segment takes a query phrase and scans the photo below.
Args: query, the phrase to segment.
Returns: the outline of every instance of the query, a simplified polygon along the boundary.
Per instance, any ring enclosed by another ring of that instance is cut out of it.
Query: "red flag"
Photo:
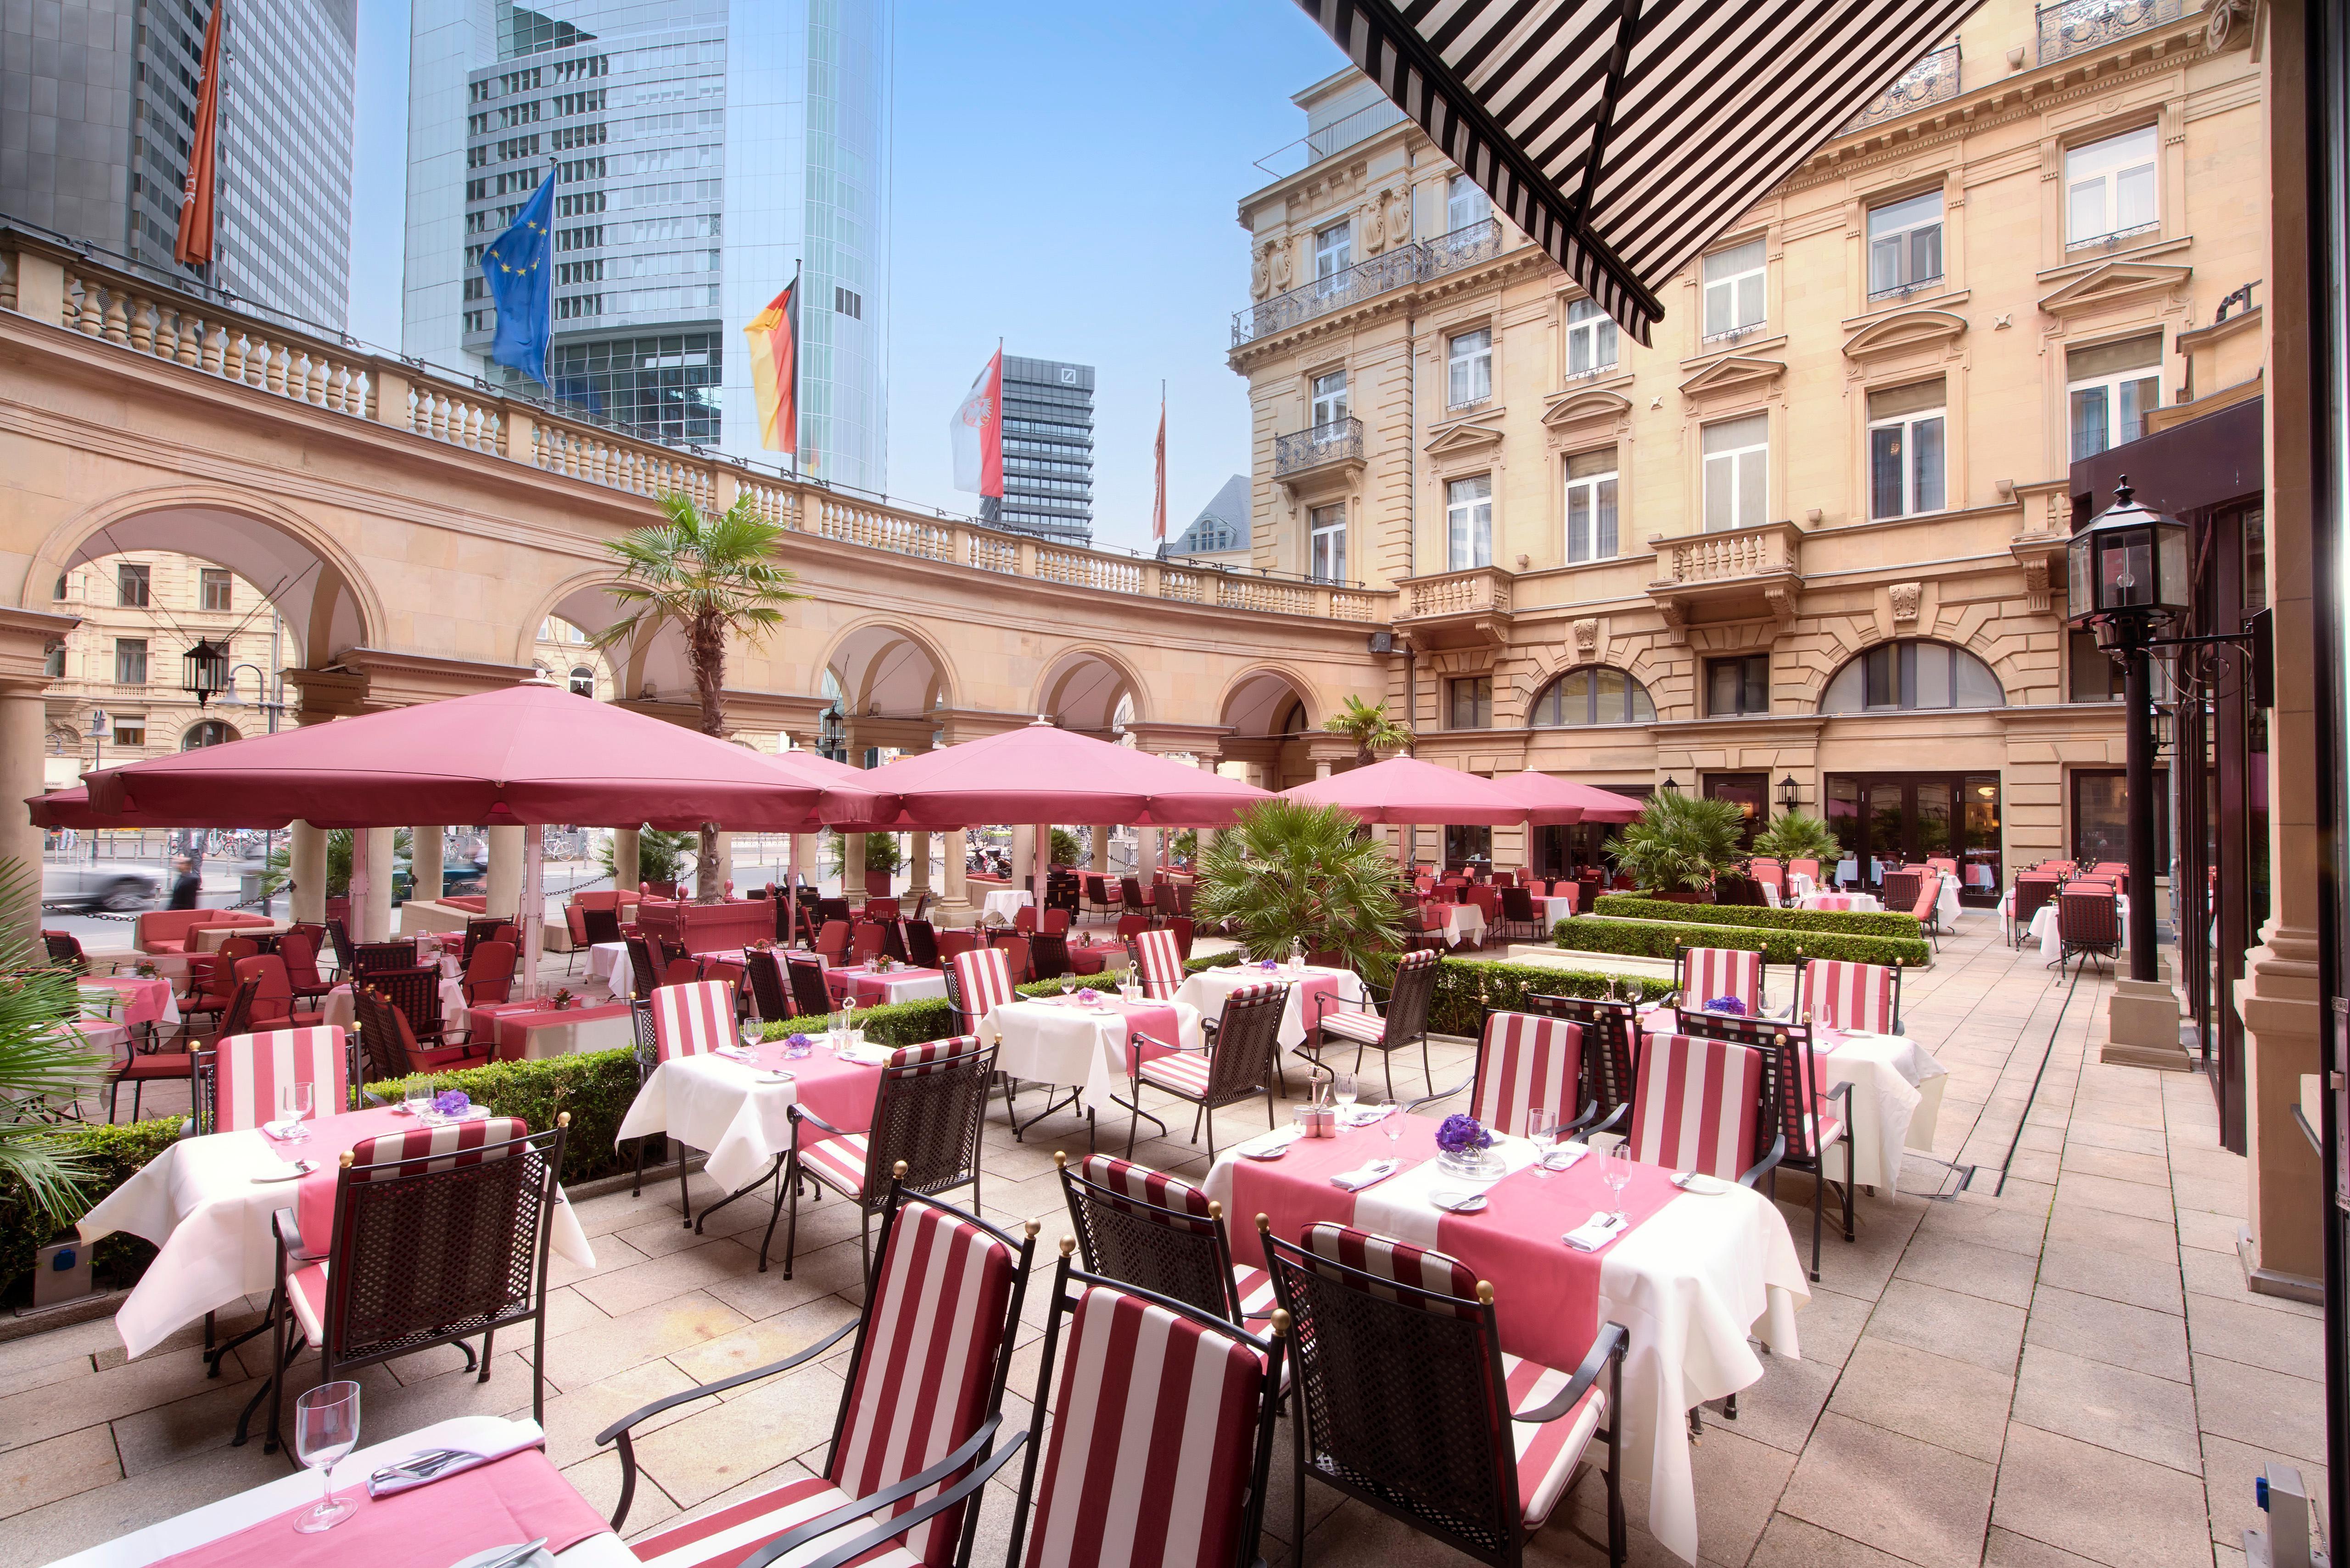
[[[1003,493],[1001,419],[1003,351],[1000,346],[980,374],[950,424],[954,464],[954,489],[998,498]]]
[[[1161,418],[1155,444],[1156,477],[1153,524],[1153,538],[1163,543],[1167,537],[1166,405],[1162,388]]]
[[[796,361],[798,306],[796,279],[743,329],[749,346],[763,448],[796,454]]]
[[[220,51],[225,0],[214,0],[206,27],[193,130],[174,251],[175,260],[185,265],[210,265],[213,255],[216,161],[215,147],[220,74]]]

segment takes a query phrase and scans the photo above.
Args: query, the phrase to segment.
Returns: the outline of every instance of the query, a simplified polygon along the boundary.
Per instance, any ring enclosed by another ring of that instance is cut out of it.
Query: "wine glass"
[[[1613,1195],[1616,1206],[1613,1211],[1616,1220],[1623,1220],[1622,1196],[1631,1179],[1631,1164],[1623,1143],[1617,1143],[1607,1151],[1602,1168],[1603,1179]]]
[[[1545,1180],[1554,1173],[1549,1165],[1550,1154],[1555,1141],[1556,1132],[1552,1124],[1552,1111],[1546,1107],[1534,1106],[1529,1109],[1527,1137],[1536,1150],[1535,1176]]]
[[[1060,991],[1064,999],[1067,998],[1075,989],[1076,978],[1074,972],[1066,972],[1059,977]]]
[[[314,1085],[307,1081],[282,1083],[277,1085],[276,1095],[279,1116],[277,1136],[285,1141],[305,1140],[310,1136],[302,1124],[311,1113],[314,1102]]]
[[[1357,1104],[1358,1096],[1357,1085],[1355,1076],[1350,1073],[1341,1073],[1336,1075],[1334,1085],[1334,1099],[1336,1104],[1342,1107],[1352,1107]]]
[[[403,1105],[408,1113],[421,1121],[431,1110],[436,1091],[434,1081],[427,1076],[413,1076],[408,1080],[403,1090]]]
[[[1381,1116],[1380,1126],[1391,1147],[1391,1155],[1399,1148],[1404,1131],[1404,1117],[1401,1106],[1392,1101],[1384,1103],[1378,1107]]]
[[[294,1529],[304,1533],[322,1532],[345,1520],[356,1510],[354,1501],[334,1498],[331,1479],[332,1468],[356,1448],[359,1431],[360,1386],[349,1380],[320,1384],[296,1397],[295,1421],[295,1448],[303,1464],[320,1470],[325,1489],[321,1501],[297,1518]]]

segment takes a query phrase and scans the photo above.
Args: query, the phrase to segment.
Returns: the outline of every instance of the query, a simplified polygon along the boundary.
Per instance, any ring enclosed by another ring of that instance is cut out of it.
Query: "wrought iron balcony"
[[[1879,123],[1902,117],[1930,105],[1956,98],[1960,91],[1960,49],[1955,42],[1921,57],[1842,128],[1838,134],[1849,134]],[[2088,4],[2095,0],[2074,0],[2074,4]]]
[[[2114,40],[2147,28],[2180,19],[2185,10],[2184,0],[2062,0],[2057,4],[2039,6],[2036,11],[2037,58],[2043,65],[2105,46]]]
[[[1428,278],[1437,276],[1499,255],[1502,247],[1501,230],[1498,221],[1492,218],[1462,227],[1423,244],[1426,259],[1422,275]]]
[[[1342,462],[1361,462],[1364,457],[1363,424],[1358,419],[1349,416],[1276,437],[1274,444],[1274,475],[1278,478]]]

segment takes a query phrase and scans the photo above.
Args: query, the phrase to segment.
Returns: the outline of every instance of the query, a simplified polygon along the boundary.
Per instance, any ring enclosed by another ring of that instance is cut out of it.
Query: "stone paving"
[[[1930,970],[1907,978],[1904,1023],[1950,1071],[1935,1152],[1976,1172],[1965,1191],[1942,1167],[1913,1159],[1899,1194],[1862,1195],[1857,1243],[1827,1242],[1823,1279],[1800,1317],[1802,1359],[1773,1358],[1731,1422],[1711,1412],[1696,1458],[1702,1560],[1712,1564],[2042,1568],[2241,1563],[2240,1530],[2255,1521],[2251,1478],[2272,1458],[2296,1463],[2322,1499],[2321,1322],[2317,1307],[2248,1293],[2233,1251],[2243,1209],[2243,1161],[2217,1148],[2214,1102],[2199,1077],[2098,1064],[2107,979],[2060,977],[2002,945],[1992,916],[1970,911]],[[600,1427],[647,1400],[782,1357],[853,1315],[860,1293],[856,1217],[836,1199],[804,1209],[796,1278],[755,1272],[761,1210],[746,1199],[696,1236],[679,1226],[673,1179],[580,1203],[598,1259],[588,1272],[557,1263],[550,1302],[546,1423],[553,1458],[599,1507],[617,1497],[618,1461],[591,1440]],[[249,1345],[216,1383],[202,1376],[196,1327],[131,1363],[104,1319],[0,1343],[0,1565],[38,1563],[285,1472],[286,1459],[228,1446],[233,1421],[262,1367]],[[646,1472],[627,1533],[719,1507],[822,1466],[846,1350],[822,1363],[669,1413],[637,1446]],[[529,1412],[527,1346],[501,1344],[490,1383],[479,1385],[448,1348],[365,1373],[364,1439],[372,1442],[454,1414]],[[1044,1221],[1043,1262],[1066,1226],[1051,1153],[1084,1146],[1077,1123],[1059,1117],[1015,1144],[993,1106],[980,1202],[993,1219]],[[1466,1560],[1316,1486],[1309,1498],[1308,1560],[1391,1567]],[[1534,1543],[1532,1562],[1604,1563],[1601,1488],[1586,1477]],[[1286,1435],[1277,1449],[1265,1551],[1274,1563],[1291,1562]],[[1011,1494],[996,1484],[983,1515],[978,1563],[1001,1562]],[[1205,1159],[1182,1140],[1146,1140],[1137,1158],[1197,1176]],[[1011,1388],[1034,1389],[1042,1291],[1035,1292]],[[1648,1500],[1627,1486],[1635,1563],[1674,1561],[1640,1528]],[[1809,1196],[1799,1178],[1783,1184],[1783,1208],[1806,1248]],[[1466,1076],[1470,1044],[1440,1047],[1438,1083]],[[1262,1123],[1245,1109],[1226,1113],[1232,1137]]]

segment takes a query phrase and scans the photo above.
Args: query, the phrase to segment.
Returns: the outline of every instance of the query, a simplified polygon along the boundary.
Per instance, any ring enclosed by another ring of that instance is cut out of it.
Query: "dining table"
[[[1110,992],[1097,992],[1089,1002],[1077,995],[1031,997],[995,1005],[980,1022],[981,1041],[999,1046],[996,1067],[1010,1078],[1077,1089],[1080,1110],[1106,1113],[1130,1080],[1129,1038],[1138,1032],[1174,1047],[1198,1051],[1203,1043],[1200,1009],[1183,1001],[1128,1002]],[[1145,1048],[1145,1057],[1164,1053]]]
[[[176,1027],[182,1021],[175,991],[169,980],[160,977],[142,977],[135,975],[81,976],[77,982],[84,1017],[98,1016],[136,1030],[139,1026]]]
[[[2053,897],[2034,913],[2026,929],[2029,939],[2037,943],[2044,965],[2052,966],[2063,962],[2064,955],[2059,920],[2059,897]],[[2126,894],[2116,894],[2116,929],[2126,933],[2128,928],[2129,899]],[[2005,896],[2008,902],[2003,908],[2012,907],[2012,889]]]
[[[846,1133],[868,1132],[889,1048],[858,1041],[842,1053],[816,1033],[807,1055],[793,1057],[787,1038],[724,1046],[716,1051],[671,1057],[658,1064],[638,1091],[616,1135],[616,1144],[663,1132],[707,1156],[706,1173],[730,1193],[761,1179],[792,1147],[791,1108],[798,1104]]]
[[[1576,916],[1579,890],[1575,883],[1561,883],[1564,892],[1537,897],[1533,901],[1541,917],[1546,932],[1559,921]]]
[[[532,1060],[633,1045],[635,1034],[627,1000],[557,1009],[544,998],[478,1004],[466,1011],[467,1043],[493,1042],[493,1061]]]
[[[469,1005],[465,998],[462,980],[444,972],[437,986],[444,1032],[463,1032],[468,1025]],[[356,1011],[350,981],[343,981],[330,988],[319,1001],[320,1023],[347,1030],[355,1023]]]
[[[884,971],[868,963],[825,970],[827,988],[836,1004],[847,998],[861,1007],[946,998],[945,978],[943,970],[910,966],[900,963]]]
[[[171,1561],[176,1568],[266,1563],[276,1568],[442,1568],[474,1554],[546,1536],[548,1554],[565,1568],[638,1568],[639,1559],[546,1457],[542,1429],[529,1418],[463,1415],[355,1448],[332,1471],[336,1497],[354,1501],[357,1511],[329,1532],[297,1534],[293,1521],[320,1500],[323,1488],[317,1474],[302,1469],[125,1533],[55,1562],[50,1568],[147,1568]],[[370,1499],[366,1483],[370,1473],[444,1448],[493,1456],[494,1461],[420,1487]],[[359,1432],[369,1436],[364,1398]]]
[[[1459,946],[1465,942],[1482,947],[1487,928],[1482,911],[1473,903],[1449,903],[1440,900],[1423,905],[1423,917],[1441,932],[1448,946]]]
[[[1000,915],[1006,923],[1014,920],[1019,909],[1034,904],[1033,896],[1024,888],[998,888],[985,893],[983,907],[983,915]]]
[[[1270,982],[1286,984],[1288,992],[1276,1038],[1283,1050],[1293,1053],[1308,1039],[1326,1011],[1366,1011],[1371,1002],[1367,990],[1355,971],[1342,968],[1278,962],[1269,971],[1258,962],[1214,966],[1189,973],[1176,992],[1176,1000],[1193,1008],[1202,1019],[1221,1019],[1227,997],[1244,986]]]
[[[158,1253],[115,1314],[115,1328],[130,1357],[140,1355],[182,1326],[251,1295],[274,1290],[276,1252],[271,1218],[279,1209],[331,1207],[339,1155],[369,1137],[413,1130],[417,1122],[400,1106],[313,1116],[304,1123],[307,1137],[285,1141],[262,1129],[249,1128],[183,1137],[169,1145],[97,1204],[78,1223],[78,1237],[87,1244],[120,1231],[154,1242]],[[554,1253],[584,1267],[593,1267],[594,1252],[568,1201],[558,1197],[551,1220]],[[297,1180],[288,1179],[289,1167],[305,1158],[315,1168]],[[328,1239],[305,1236],[315,1248]]]
[[[1463,1178],[1437,1164],[1436,1118],[1358,1109],[1367,1125],[1338,1127],[1329,1137],[1304,1137],[1289,1127],[1222,1151],[1204,1179],[1205,1192],[1232,1216],[1266,1216],[1273,1235],[1295,1243],[1308,1225],[1331,1220],[1451,1254],[1493,1288],[1502,1349],[1569,1373],[1579,1365],[1602,1324],[1617,1323],[1627,1330],[1623,1409],[1613,1416],[1625,1480],[1648,1488],[1648,1529],[1681,1561],[1697,1563],[1700,1544],[1687,1410],[1752,1386],[1765,1372],[1749,1336],[1787,1362],[1799,1358],[1796,1310],[1809,1299],[1808,1283],[1783,1216],[1760,1192],[1709,1179],[1684,1192],[1666,1168],[1626,1162],[1629,1180],[1619,1202],[1605,1185],[1606,1157],[1592,1151],[1555,1174],[1536,1168],[1536,1149],[1523,1138],[1497,1137],[1498,1178]],[[1607,1212],[1622,1212],[1631,1224],[1592,1252],[1570,1248],[1564,1236]],[[1396,1173],[1354,1192],[1332,1179],[1388,1158],[1399,1162]],[[1247,1220],[1234,1227],[1234,1257],[1253,1266],[1263,1261]],[[1485,1206],[1470,1214],[1438,1206],[1482,1194]],[[1280,1148],[1269,1160],[1249,1151]]]
[[[1804,910],[1882,913],[1882,903],[1876,895],[1860,892],[1814,892],[1800,898],[1798,907]]]

